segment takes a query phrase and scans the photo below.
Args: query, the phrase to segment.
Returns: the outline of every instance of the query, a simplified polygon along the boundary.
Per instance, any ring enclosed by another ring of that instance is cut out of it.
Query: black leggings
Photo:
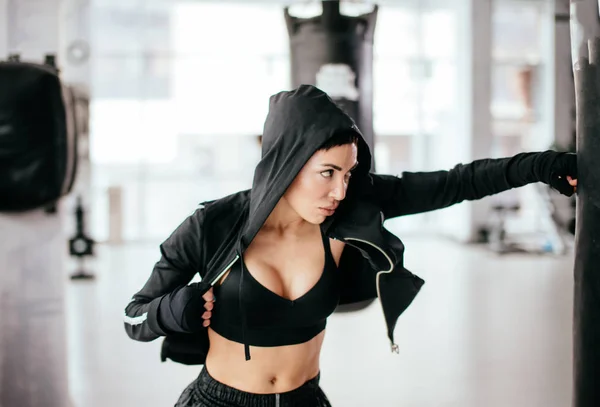
[[[281,394],[257,394],[241,391],[219,382],[210,376],[205,367],[203,368],[198,378],[191,383],[183,392],[174,407],[297,407],[332,407],[319,385],[320,374],[308,381],[299,388]]]

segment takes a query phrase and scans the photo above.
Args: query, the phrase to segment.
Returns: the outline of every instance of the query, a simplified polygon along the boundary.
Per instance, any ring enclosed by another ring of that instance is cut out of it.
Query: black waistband
[[[213,378],[205,366],[202,370],[196,382],[196,389],[201,393],[208,394],[217,399],[224,402],[242,406],[249,405],[257,405],[264,406],[275,405],[276,400],[279,399],[280,405],[301,405],[297,402],[304,400],[311,400],[315,398],[320,391],[319,385],[320,377],[320,373],[297,388],[283,393],[261,394],[246,392],[232,387],[222,383]]]

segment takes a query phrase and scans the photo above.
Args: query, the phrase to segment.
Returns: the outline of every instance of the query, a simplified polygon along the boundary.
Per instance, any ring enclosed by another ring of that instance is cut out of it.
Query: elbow
[[[124,327],[127,334],[133,340],[144,342],[150,342],[161,336],[166,336],[167,332],[163,330],[158,320],[158,308],[160,304],[160,300],[156,300],[146,304],[137,304],[133,302],[126,307],[123,317]]]
[[[137,333],[135,329],[132,329],[125,324],[125,330],[129,338],[139,342],[150,342],[158,338],[158,335],[144,335],[140,329]]]
[[[148,316],[147,312],[139,316],[131,317],[125,313],[124,318],[124,328],[127,334],[131,339],[142,342],[149,342],[155,339],[160,336],[150,330],[148,326]]]
[[[147,318],[147,312],[139,316],[131,317],[125,313],[123,317],[124,327],[127,334],[131,339],[139,341],[149,341],[143,336],[143,332],[142,325],[146,322]]]
[[[132,326],[125,322],[124,324],[124,328],[126,333],[129,338],[135,340],[139,341],[141,340],[139,336],[132,327]]]

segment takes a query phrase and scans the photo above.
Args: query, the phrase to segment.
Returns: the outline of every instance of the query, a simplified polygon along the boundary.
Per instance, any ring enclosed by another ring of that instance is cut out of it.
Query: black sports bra
[[[245,344],[246,360],[250,359],[249,346],[271,347],[303,343],[313,338],[325,328],[327,317],[332,314],[339,302],[339,272],[332,256],[328,237],[321,231],[325,254],[325,266],[320,278],[310,290],[300,297],[294,300],[285,299],[259,283],[245,268],[242,257],[233,265],[229,274],[221,285],[216,285],[213,291],[216,301],[211,318],[211,329],[229,340]]]

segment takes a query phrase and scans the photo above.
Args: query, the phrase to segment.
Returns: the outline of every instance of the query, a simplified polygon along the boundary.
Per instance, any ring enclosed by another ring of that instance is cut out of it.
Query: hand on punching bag
[[[512,157],[507,166],[506,174],[509,184],[513,187],[519,187],[534,182],[541,182],[546,184],[560,193],[567,196],[572,196],[576,191],[578,171],[577,165],[577,155],[573,153],[559,152],[549,150],[542,152],[532,152],[520,153]]]
[[[557,156],[551,167],[550,178],[548,184],[560,193],[569,197],[576,193],[577,181],[577,155],[573,153],[564,153]]]

